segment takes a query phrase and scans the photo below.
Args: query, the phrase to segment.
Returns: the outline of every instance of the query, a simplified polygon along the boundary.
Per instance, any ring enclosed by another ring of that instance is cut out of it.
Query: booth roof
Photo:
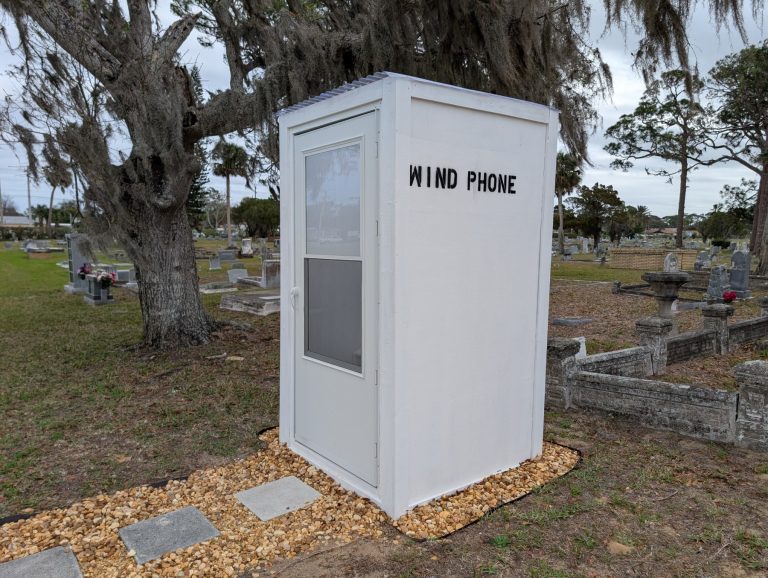
[[[283,109],[277,113],[280,116],[298,110],[319,102],[324,101],[339,95],[373,83],[393,75],[388,72],[378,72],[325,92]]]
[[[408,78],[418,81],[445,86],[451,86],[437,82],[393,72],[382,71],[356,80],[320,94],[285,108],[279,111],[276,116],[279,117],[296,111],[317,103],[354,90],[359,88],[379,81],[389,77]],[[451,87],[471,92],[478,92],[474,90],[453,86]],[[534,104],[553,110],[557,109],[537,103],[529,103]],[[503,97],[518,100],[511,97]]]

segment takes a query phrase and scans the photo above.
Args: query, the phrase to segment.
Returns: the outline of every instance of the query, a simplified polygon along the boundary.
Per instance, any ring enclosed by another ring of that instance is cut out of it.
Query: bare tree
[[[51,133],[64,154],[76,164],[83,183],[84,221],[92,231],[112,234],[125,248],[142,276],[139,291],[146,344],[175,346],[208,341],[213,326],[200,301],[191,232],[184,205],[199,165],[193,150],[197,141],[238,131],[252,131],[258,155],[277,162],[276,110],[355,78],[380,70],[391,70],[551,105],[561,109],[562,137],[567,147],[584,157],[588,137],[597,121],[593,100],[610,88],[610,75],[597,50],[586,41],[590,8],[586,0],[489,0],[481,3],[470,0],[389,0],[352,2],[289,0],[173,0],[172,6],[180,18],[164,30],[153,15],[154,0],[0,0],[0,6],[11,15],[20,34],[22,61],[15,73],[22,87],[21,101],[9,103],[1,129],[27,149],[31,172],[41,133]],[[202,101],[188,70],[179,64],[178,50],[196,26],[206,41],[223,43],[230,75],[229,88]],[[665,30],[645,18],[660,3],[647,0],[606,0],[612,22],[627,12],[651,33],[643,45],[644,66],[685,43],[684,25]],[[690,0],[664,4],[677,22],[684,24]],[[721,17],[740,15],[737,2],[710,1],[713,6],[728,5]],[[115,134],[130,142],[129,152],[120,155]]]

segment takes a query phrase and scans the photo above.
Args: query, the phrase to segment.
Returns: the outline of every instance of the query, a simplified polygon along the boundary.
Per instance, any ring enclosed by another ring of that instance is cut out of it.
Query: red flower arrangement
[[[724,302],[727,303],[731,303],[736,300],[737,296],[736,292],[734,291],[725,291],[722,297]]]
[[[85,279],[87,275],[92,273],[92,269],[90,265],[91,264],[85,263],[80,267],[79,267],[77,272],[78,276],[81,280]]]

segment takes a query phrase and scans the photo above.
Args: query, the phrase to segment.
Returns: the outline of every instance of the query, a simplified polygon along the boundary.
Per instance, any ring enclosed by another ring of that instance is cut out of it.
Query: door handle
[[[299,288],[297,287],[293,287],[290,291],[290,296],[291,306],[295,311],[296,307],[296,299],[299,293]]]

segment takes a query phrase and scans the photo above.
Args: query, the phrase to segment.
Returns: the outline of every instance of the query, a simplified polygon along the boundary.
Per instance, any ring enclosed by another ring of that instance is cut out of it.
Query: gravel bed
[[[66,508],[47,511],[28,519],[0,526],[0,563],[61,545],[70,545],[77,557],[85,578],[110,578],[198,576],[230,576],[327,545],[349,542],[360,537],[382,538],[385,523],[392,523],[409,536],[420,538],[443,536],[477,520],[492,508],[516,498],[570,470],[579,459],[575,451],[548,443],[541,458],[526,462],[518,468],[493,476],[456,494],[424,505],[394,522],[369,501],[343,489],[330,478],[279,443],[276,427],[260,436],[267,445],[261,452],[222,467],[197,471],[183,481],[173,481],[161,488],[142,486],[108,495],[99,495]],[[222,534],[213,540],[167,554],[160,559],[138,566],[118,537],[118,529],[187,506],[197,506]],[[322,494],[321,498],[301,510],[265,522],[261,521],[236,500],[235,493],[290,475],[296,476]]]

